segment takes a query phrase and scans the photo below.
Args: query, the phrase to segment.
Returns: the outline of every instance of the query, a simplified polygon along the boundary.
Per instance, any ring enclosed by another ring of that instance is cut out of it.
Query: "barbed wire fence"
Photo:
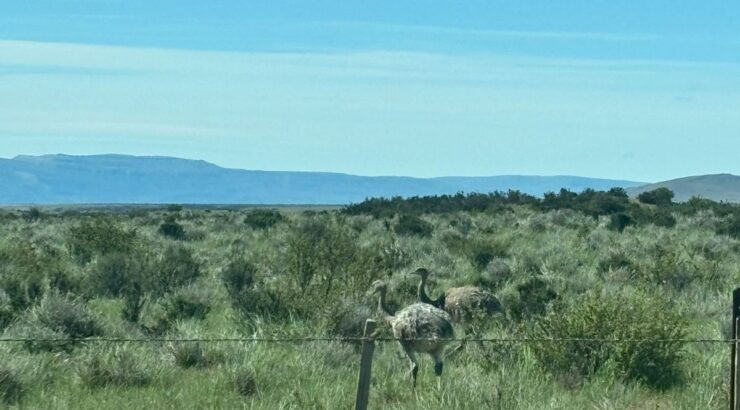
[[[337,342],[354,342],[362,345],[360,368],[355,409],[366,410],[368,406],[373,354],[376,343],[396,343],[402,341],[418,342],[423,341],[501,344],[576,343],[614,344],[658,344],[681,345],[696,344],[725,345],[732,348],[733,365],[736,359],[736,347],[740,341],[740,335],[736,334],[735,339],[687,338],[659,339],[578,338],[487,337],[419,338],[372,337],[377,322],[371,319],[366,322],[365,336],[359,337],[290,336],[282,337],[258,337],[174,338],[168,337],[134,338],[101,337],[85,338],[34,338],[30,337],[0,338],[0,344],[19,343],[46,343],[59,345],[72,344],[144,344],[148,343],[175,344],[200,343],[208,344],[223,343],[252,344],[295,344]],[[740,403],[733,394],[740,389],[731,389],[731,410],[739,410]],[[731,377],[731,386],[734,386],[736,378]],[[736,369],[734,365],[730,374],[735,375]],[[740,326],[732,331],[737,332]]]
[[[368,319],[365,324],[364,336],[358,337],[295,336],[249,337],[174,338],[168,337],[136,338],[104,337],[78,338],[52,338],[10,337],[0,338],[0,344],[19,343],[84,344],[162,343],[247,343],[297,344],[325,342],[348,342],[361,343],[362,347],[360,368],[355,409],[366,410],[368,405],[371,372],[374,348],[376,343],[391,343],[405,341],[417,342],[422,341],[503,344],[566,343],[625,344],[670,344],[677,345],[700,344],[725,345],[730,346],[730,393],[729,398],[730,410],[740,410],[740,341],[740,288],[733,290],[732,321],[732,338],[674,338],[660,339],[638,338],[633,339],[580,337],[556,338],[538,337],[464,337],[442,338],[403,338],[375,336],[376,320]]]
[[[118,343],[282,343],[289,344],[293,343],[328,342],[392,342],[407,341],[472,342],[510,344],[549,343],[566,343],[573,342],[577,343],[628,344],[654,343],[661,344],[723,344],[730,345],[736,343],[740,343],[740,339],[692,339],[688,338],[672,339],[628,339],[606,338],[405,338],[383,337],[324,337],[307,336],[303,337],[260,337],[238,338],[0,338],[0,343],[69,343],[73,344]]]

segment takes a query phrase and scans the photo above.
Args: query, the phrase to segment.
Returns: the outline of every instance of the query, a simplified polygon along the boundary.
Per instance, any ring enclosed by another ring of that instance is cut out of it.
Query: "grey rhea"
[[[444,310],[449,313],[455,323],[468,323],[481,314],[491,316],[499,313],[503,314],[503,309],[498,299],[491,293],[479,287],[473,286],[456,287],[447,289],[444,294],[435,300],[431,299],[426,292],[426,285],[430,271],[424,268],[419,268],[413,273],[420,276],[421,278],[418,288],[418,294],[420,302],[425,303]]]
[[[375,281],[372,286],[373,293],[379,294],[378,308],[383,320],[391,326],[394,336],[399,342],[410,362],[410,372],[414,387],[416,386],[418,363],[415,353],[427,353],[433,357],[435,365],[435,375],[441,376],[443,368],[443,354],[445,347],[454,336],[452,319],[448,313],[429,304],[417,303],[410,305],[394,313],[390,311],[386,304],[387,284],[382,281]]]

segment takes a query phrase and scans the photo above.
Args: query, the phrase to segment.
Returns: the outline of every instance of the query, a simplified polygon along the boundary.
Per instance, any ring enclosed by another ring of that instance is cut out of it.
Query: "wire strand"
[[[298,343],[321,342],[383,342],[416,341],[501,343],[507,344],[528,343],[566,343],[633,344],[653,343],[664,344],[726,344],[739,343],[740,339],[626,339],[604,338],[406,338],[384,337],[321,337],[308,336],[304,337],[261,337],[239,338],[46,338],[0,338],[0,343],[58,343],[62,344],[73,343]]]

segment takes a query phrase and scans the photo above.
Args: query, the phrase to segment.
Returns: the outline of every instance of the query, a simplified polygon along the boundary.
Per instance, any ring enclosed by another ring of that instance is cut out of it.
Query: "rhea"
[[[410,363],[410,373],[414,388],[416,385],[418,369],[417,353],[425,353],[431,355],[435,364],[434,368],[436,376],[441,376],[443,369],[443,354],[445,347],[454,336],[452,319],[448,313],[431,305],[423,303],[415,303],[404,308],[394,314],[386,305],[387,284],[382,281],[375,281],[372,286],[372,292],[379,295],[378,309],[383,320],[391,326],[394,337],[398,340]]]
[[[441,296],[436,299],[431,299],[426,292],[427,281],[429,276],[429,271],[424,268],[420,268],[412,273],[420,276],[420,282],[418,286],[418,295],[420,302],[442,309],[450,315],[454,323],[468,325],[476,319],[482,316],[492,316],[503,312],[502,306],[497,298],[491,293],[479,287],[473,286],[454,287],[446,290]],[[459,349],[462,345],[456,348],[455,350]]]

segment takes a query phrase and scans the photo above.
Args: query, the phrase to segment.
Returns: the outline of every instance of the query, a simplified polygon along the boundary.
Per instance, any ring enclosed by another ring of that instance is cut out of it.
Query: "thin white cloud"
[[[665,38],[659,35],[646,33],[629,34],[625,33],[598,32],[539,31],[535,30],[497,30],[464,28],[447,26],[391,24],[345,21],[337,21],[333,22],[314,22],[305,24],[317,27],[358,28],[369,30],[375,30],[398,33],[406,32],[411,33],[420,33],[440,35],[471,36],[477,37],[500,38],[547,39],[582,40],[592,40],[616,42],[638,42],[659,40]]]
[[[346,76],[386,78],[417,78],[421,79],[469,76],[476,79],[497,77],[506,73],[536,73],[545,70],[583,74],[583,71],[654,71],[675,70],[738,69],[739,63],[694,62],[661,60],[625,60],[548,58],[499,55],[460,56],[451,54],[396,51],[370,51],[323,53],[282,53],[214,51],[77,44],[8,40],[0,40],[0,66],[13,66],[15,75],[24,67],[71,68],[109,70],[128,70],[132,72],[148,72],[153,74],[182,73],[249,75],[274,77],[295,75],[331,78]]]

